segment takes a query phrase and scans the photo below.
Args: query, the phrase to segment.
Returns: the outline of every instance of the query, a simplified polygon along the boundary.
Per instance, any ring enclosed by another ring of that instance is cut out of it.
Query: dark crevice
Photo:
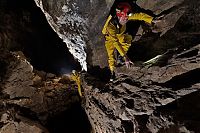
[[[30,119],[34,121],[39,121],[39,119],[36,112],[32,111],[31,110],[31,109],[23,107],[13,104],[6,104],[6,107],[5,105],[4,109],[9,111],[10,109],[11,114],[14,118],[12,119],[16,119],[15,114],[18,113],[20,115]]]
[[[164,53],[167,49],[165,49],[159,50],[155,49],[154,45],[156,41],[157,41],[160,36],[160,33],[155,33],[150,32],[146,33],[147,34],[141,36],[141,38],[137,41],[133,42],[133,43],[130,47],[127,53],[127,54],[130,58],[132,61],[137,62],[142,61],[142,62],[150,59],[156,56],[156,55]]]
[[[0,122],[0,128],[2,128],[5,124],[6,123]]]
[[[126,93],[122,92],[117,91],[119,90],[112,89],[110,93],[110,95],[111,93],[113,97],[114,96],[116,98],[120,98],[121,96],[122,95]],[[106,89],[105,87],[106,91],[107,90],[108,93],[109,88]],[[130,91],[130,93],[131,93],[131,92]]]
[[[8,64],[4,61],[0,59],[0,83],[4,77],[6,73]]]
[[[138,126],[140,133],[149,133],[150,132],[146,126],[147,122],[148,124],[149,116],[145,114],[143,115],[139,115],[137,116],[136,114],[135,118],[138,124]]]
[[[198,101],[200,96],[200,92],[198,91],[199,92],[194,92],[185,96],[184,96],[180,99],[178,99],[164,106],[157,107],[158,112],[161,112],[162,115],[169,116],[173,116],[171,117],[173,121],[176,125],[184,125],[188,130],[193,131],[196,133],[198,133],[200,130],[200,121],[199,123],[200,116],[199,112],[200,108],[200,106],[198,102],[194,102],[197,101]],[[161,133],[160,131],[159,133]]]
[[[140,87],[141,87],[141,82],[133,80],[134,79],[129,78],[126,78],[119,80],[114,83],[116,85],[120,84],[122,82],[126,83],[133,86]],[[121,78],[121,77],[120,76],[120,78]]]
[[[81,106],[81,104],[77,102],[72,105],[71,108],[52,116],[48,116],[47,112],[45,113],[39,114],[35,112],[30,110],[29,108],[21,107],[17,105],[11,104],[6,104],[6,108],[4,105],[3,109],[9,111],[9,112],[13,120],[17,122],[20,122],[20,119],[17,118],[16,115],[17,114],[30,119],[33,121],[35,121],[39,122],[48,129],[50,133],[60,133],[64,132],[71,133],[90,133],[91,127],[90,123],[84,110]],[[49,117],[46,119],[45,115]],[[41,119],[43,118],[43,115],[45,119]],[[1,124],[0,122],[0,126],[3,126]]]
[[[104,82],[108,82],[110,78],[110,71],[107,67],[105,68],[100,68],[100,66],[89,66],[88,69],[87,73],[90,74],[97,79],[99,79],[99,80]]]
[[[171,125],[167,128],[163,128],[158,131],[158,133],[183,133],[185,132],[181,132],[179,129],[179,126],[174,125],[176,126],[172,125]]]
[[[124,127],[125,133],[133,133],[134,131],[134,125],[130,119],[130,121],[128,120],[124,121],[126,120],[122,120],[121,122],[123,129]]]
[[[62,112],[48,119],[47,124],[48,125],[46,125],[49,130],[50,133],[61,133],[65,132],[70,133],[90,133],[91,129],[91,126],[86,114],[84,110],[81,106],[80,103],[75,103],[70,109]]]
[[[174,90],[178,90],[184,88],[188,88],[197,83],[200,83],[200,69],[194,69],[196,70],[192,70],[188,72],[174,77],[170,80],[164,83],[158,84],[159,85],[164,87],[171,88]]]
[[[198,49],[193,49],[182,53],[175,58],[187,58],[195,56],[197,56],[199,51]]]
[[[126,107],[130,109],[134,109],[134,99],[130,99],[124,98],[123,99],[126,103]]]

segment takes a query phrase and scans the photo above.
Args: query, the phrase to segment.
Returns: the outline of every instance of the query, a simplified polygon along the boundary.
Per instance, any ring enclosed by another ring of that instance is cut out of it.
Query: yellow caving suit
[[[81,78],[79,73],[78,72],[74,72],[76,73],[72,73],[70,76],[70,79],[73,81],[75,81],[78,87],[78,92],[80,96],[81,97],[82,97],[81,86]]]
[[[108,61],[109,67],[111,71],[114,71],[115,65],[114,51],[115,49],[116,48],[120,55],[123,56],[127,53],[128,50],[131,45],[132,40],[132,36],[124,33],[126,30],[126,24],[120,27],[120,29],[117,25],[117,27],[113,24],[111,20],[112,16],[110,15],[107,20],[103,28],[102,32],[105,36],[105,45],[108,55]],[[144,21],[150,24],[152,23],[153,17],[148,15],[144,13],[136,13],[129,16],[128,20],[137,20]]]

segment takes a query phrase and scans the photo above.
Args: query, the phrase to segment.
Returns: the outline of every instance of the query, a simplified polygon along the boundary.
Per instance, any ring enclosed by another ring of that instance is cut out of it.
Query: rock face
[[[79,99],[77,90],[75,84],[70,80],[68,76],[58,77],[54,74],[48,73],[41,71],[33,70],[33,66],[20,54],[16,52],[11,53],[7,51],[1,51],[0,61],[1,67],[1,80],[0,87],[1,85],[0,101],[1,110],[0,108],[1,119],[0,120],[1,126],[0,133],[10,133],[25,132],[29,133],[34,131],[38,133],[47,132],[56,132],[62,129],[67,131],[72,132],[71,124],[76,124],[73,122],[79,123],[76,121],[72,122],[73,119],[76,120],[78,116],[83,118],[78,120],[82,121],[88,126],[82,127],[79,124],[77,129],[73,129],[73,131],[79,132],[79,130],[88,131],[88,127],[89,123],[83,121],[87,118],[88,117],[81,115],[80,108],[76,107],[77,110],[75,115],[69,114],[65,111],[75,105],[73,103],[78,103],[80,99]],[[63,111],[67,113],[56,123],[52,122],[52,118],[56,120],[56,116],[63,113]],[[63,121],[66,125],[62,124]],[[71,119],[70,115],[73,116]],[[54,125],[51,124],[54,123]]]
[[[198,100],[200,85],[200,80],[199,76],[200,70],[200,44],[190,49],[178,54],[173,54],[173,56],[164,67],[155,66],[140,68],[142,67],[134,67],[129,69],[122,67],[117,69],[118,73],[116,80],[113,82],[105,84],[103,81],[95,80],[90,74],[84,74],[86,99],[85,108],[95,131],[99,133],[103,132],[116,133],[182,133],[199,132],[200,116],[198,113],[199,107],[199,103],[194,101]]]
[[[80,68],[80,64],[76,61],[74,59],[72,55],[69,51],[66,45],[57,35],[49,25],[46,20],[45,16],[40,9],[36,5],[34,1],[29,1],[23,0],[19,2],[14,2],[11,0],[3,1],[1,3],[2,8],[0,8],[1,12],[0,15],[2,19],[0,22],[0,30],[1,28],[0,37],[1,37],[0,42],[0,49],[7,49],[13,51],[22,51],[29,61],[35,68],[39,70],[43,70],[47,72],[53,72],[57,74],[69,73],[74,69]],[[67,64],[75,64],[71,66]]]
[[[137,4],[146,9],[151,11],[158,17],[164,15],[160,23],[147,32],[140,27],[144,27],[141,23],[131,22],[129,26],[137,26],[133,29],[136,34],[135,41],[128,52],[130,59],[134,61],[135,65],[129,69],[123,66],[117,68],[116,72],[117,76],[115,82],[108,82],[109,78],[109,72],[107,68],[107,56],[101,31],[104,23],[114,0],[64,0],[50,1],[36,0],[31,2],[26,0],[19,2],[15,2],[11,0],[2,0],[0,3],[0,15],[2,19],[0,23],[0,123],[0,133],[21,132],[80,132],[89,133],[91,126],[94,133],[197,133],[200,131],[199,98],[200,80],[199,76],[200,72],[200,42],[199,38],[200,2],[196,0],[192,1],[186,0],[174,0],[170,1],[164,0],[149,0],[137,1]],[[67,76],[57,75],[47,72],[53,72],[57,74],[66,74],[78,66],[74,58],[79,61],[83,70],[89,71],[82,73],[84,96],[82,100],[82,105],[87,115],[76,115],[81,113],[76,111],[82,109],[76,106],[75,117],[69,112],[65,112],[76,103],[80,104],[80,99],[76,90],[76,86]],[[160,58],[153,64],[142,63],[156,56]],[[81,127],[77,122],[81,122],[85,124]],[[78,127],[73,129],[71,125],[75,125]]]
[[[86,57],[87,59],[86,51],[90,52],[91,46],[93,50],[94,43],[94,40],[99,37],[95,37],[94,35],[100,36],[99,33],[99,29],[103,27],[101,26],[95,26],[99,24],[98,22],[100,18],[102,20],[106,12],[102,12],[106,6],[106,2],[103,0],[98,1],[98,0],[91,1],[87,0],[83,1],[75,0],[77,1],[70,1],[72,0],[64,1],[64,0],[52,2],[53,1],[45,2],[41,1],[43,0],[35,0],[36,4],[40,7],[46,16],[47,20],[54,30],[59,36],[66,44],[69,49],[69,50],[73,55],[80,63],[82,67],[82,69],[87,71],[87,66]],[[108,5],[110,5],[110,7],[112,3],[108,1]],[[92,37],[88,36],[91,35]],[[98,8],[99,10],[96,9]],[[90,56],[92,55],[91,53]]]
[[[35,0],[36,3],[41,9],[44,13],[47,19],[47,20],[54,30],[59,36],[66,44],[69,49],[69,50],[73,55],[79,61],[81,65],[83,70],[87,70],[87,64],[86,60],[89,60],[89,65],[92,65],[96,63],[97,58],[101,59],[101,57],[96,57],[96,55],[101,51],[97,51],[96,49],[103,48],[105,47],[98,47],[95,45],[102,45],[101,30],[103,25],[103,21],[107,20],[105,19],[113,2],[114,1],[102,0],[95,0],[91,1],[87,0],[82,1],[78,0],[66,0],[68,1],[63,0],[52,2],[54,1],[49,1],[45,2],[41,0]],[[99,54],[101,56],[105,54]]]
[[[89,1],[70,1],[44,2],[40,0],[35,1],[45,14],[48,21],[55,31],[59,36],[67,45],[69,49],[76,59],[77,57],[81,63],[83,69],[86,69],[87,66],[98,66],[103,67],[107,66],[107,62],[105,59],[107,55],[104,44],[104,39],[101,33],[102,28],[107,17],[109,13],[111,7],[114,2],[113,0],[109,1],[95,1],[97,0]],[[198,14],[198,1],[191,2],[187,0],[180,0],[182,1],[174,0],[169,2],[167,1],[161,1],[157,0],[152,2],[153,1],[144,0],[146,1],[137,1],[137,4],[143,8],[152,11],[155,15],[159,16],[164,15],[162,21],[158,24],[156,29],[154,28],[152,32],[141,35],[145,32],[143,30],[139,30],[135,37],[139,36],[140,40],[137,38],[137,41],[133,43],[133,47],[129,51],[130,55],[134,60],[146,60],[163,53],[167,51],[167,49],[180,46],[187,47],[194,44],[192,41],[198,40],[198,22],[199,17],[194,14]],[[186,41],[189,39],[191,40],[190,44]],[[133,25],[139,25],[137,24],[133,22]],[[86,60],[88,64],[86,67]],[[137,31],[137,29],[132,29]],[[70,38],[71,40],[67,39]]]

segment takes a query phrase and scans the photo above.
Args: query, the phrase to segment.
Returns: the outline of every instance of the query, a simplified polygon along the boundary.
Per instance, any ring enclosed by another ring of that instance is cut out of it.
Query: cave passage
[[[65,44],[58,36],[53,30],[48,23],[44,15],[40,9],[35,4],[34,0],[22,0],[18,1],[8,0],[0,0],[0,14],[1,18],[0,25],[0,46],[4,47],[4,48],[14,52],[18,51],[22,51],[28,61],[32,64],[34,68],[41,71],[50,72],[54,74],[62,74],[71,72],[72,69],[80,70],[81,68],[80,64],[77,62],[69,51]],[[76,133],[80,132],[89,133],[90,125],[85,112],[80,106],[80,102],[70,108],[64,112],[60,114],[56,114],[54,118],[49,118],[47,128],[52,132],[58,133],[59,132]]]
[[[89,122],[88,118],[84,110],[81,106],[80,103],[74,103],[70,109],[60,113],[55,116],[51,118],[47,121],[47,127],[50,133],[63,133],[64,131],[68,131],[65,133],[90,133],[91,127],[90,123]]]
[[[18,1],[8,0],[2,0],[0,4],[1,4],[1,15],[3,18],[2,25],[0,28],[9,38],[4,40],[5,43],[7,41],[9,49],[15,51],[22,51],[28,59],[35,69],[53,73],[56,74],[62,74],[72,72],[70,71],[74,69],[79,70],[81,69],[80,65],[77,60],[76,61],[69,51],[66,45],[58,36],[53,30],[48,23],[45,17],[40,8],[36,6],[34,0],[22,0]]]

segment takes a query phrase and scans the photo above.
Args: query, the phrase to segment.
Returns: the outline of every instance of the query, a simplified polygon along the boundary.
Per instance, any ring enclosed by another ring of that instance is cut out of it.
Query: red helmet
[[[127,15],[131,12],[131,8],[130,4],[129,4],[125,2],[122,2],[118,4],[116,8],[116,12],[117,10],[116,15],[120,17],[121,15],[121,13],[120,12],[124,12],[122,13]],[[119,12],[117,11],[121,11]]]

